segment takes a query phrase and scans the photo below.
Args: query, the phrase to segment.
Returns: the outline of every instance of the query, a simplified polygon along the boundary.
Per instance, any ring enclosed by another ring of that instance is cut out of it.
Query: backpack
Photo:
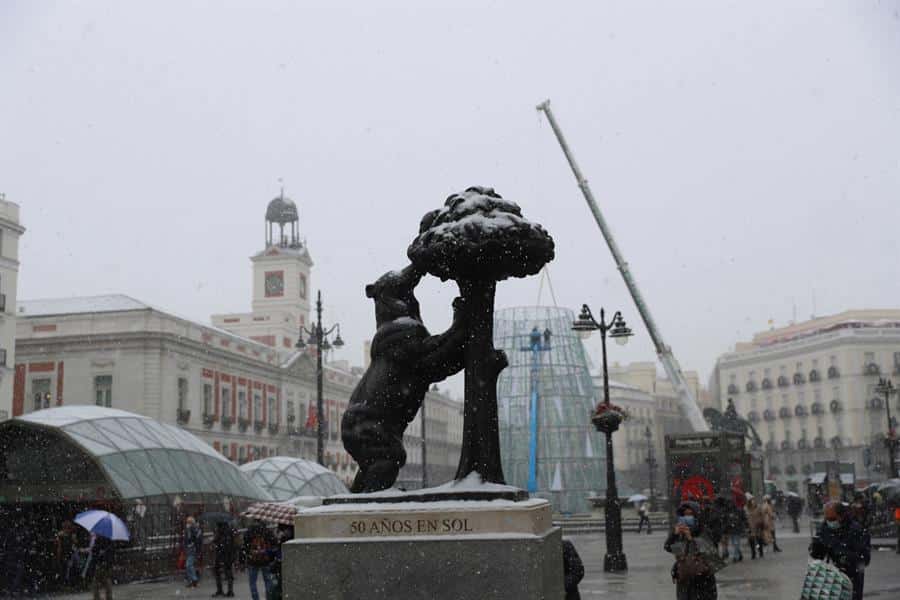
[[[254,533],[250,541],[249,562],[257,564],[264,564],[270,561],[274,549],[264,531],[261,530]]]

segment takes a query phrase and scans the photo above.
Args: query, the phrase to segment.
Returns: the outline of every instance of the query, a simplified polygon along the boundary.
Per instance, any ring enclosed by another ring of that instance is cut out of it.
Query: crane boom
[[[550,101],[547,100],[537,106],[537,110],[544,112],[556,137],[599,228],[648,331],[658,356],[678,396],[682,413],[688,418],[693,429],[699,432],[708,431],[708,426],[702,415],[696,400],[670,347],[665,344],[624,258],[598,206],[586,179],[579,168],[558,124],[550,108]]]

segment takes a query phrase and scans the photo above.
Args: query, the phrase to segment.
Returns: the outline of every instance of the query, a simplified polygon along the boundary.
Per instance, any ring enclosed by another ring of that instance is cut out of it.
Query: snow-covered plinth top
[[[498,500],[523,501],[528,499],[528,493],[514,486],[492,483],[483,481],[478,473],[473,472],[463,479],[446,483],[439,486],[410,491],[406,491],[394,488],[378,492],[359,494],[341,494],[330,497],[324,500],[324,505],[345,504],[423,502],[434,502],[458,500],[473,501],[493,501]]]

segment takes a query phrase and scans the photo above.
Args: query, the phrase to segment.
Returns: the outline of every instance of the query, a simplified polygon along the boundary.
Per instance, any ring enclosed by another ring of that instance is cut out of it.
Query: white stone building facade
[[[0,193],[0,421],[10,418],[12,411],[14,379],[16,323],[15,306],[16,308],[19,264],[19,240],[25,230],[20,223],[20,210],[17,204],[6,200],[5,195]]]
[[[317,429],[315,348],[295,349],[299,326],[309,325],[311,258],[297,234],[296,207],[282,196],[270,202],[266,216],[266,246],[251,258],[253,277],[252,313],[213,316],[214,326],[189,320],[122,294],[18,302],[16,332],[10,335],[10,354],[16,351],[14,379],[9,377],[11,417],[50,407],[77,404],[96,404],[142,414],[191,431],[238,464],[278,454],[316,460]],[[349,485],[356,473],[356,464],[344,449],[340,435],[341,418],[364,369],[325,355],[323,396],[326,427],[325,464]],[[435,390],[427,393],[427,453],[429,474],[439,484],[455,475],[462,435],[462,404]],[[418,415],[404,436],[409,461],[404,474],[421,479],[421,435]]]
[[[879,480],[886,476],[886,453],[883,444],[887,423],[884,397],[877,393],[877,385],[881,377],[900,379],[900,310],[851,310],[845,312],[759,333],[750,342],[737,344],[735,351],[723,355],[718,359],[713,379],[719,386],[714,392],[723,406],[732,398],[738,412],[753,423],[764,443],[768,476],[793,491],[805,493],[803,481],[811,472],[813,461],[838,459],[855,463],[857,480]],[[898,407],[896,395],[891,401],[892,414],[897,415]],[[872,457],[867,466],[865,458],[867,454]]]

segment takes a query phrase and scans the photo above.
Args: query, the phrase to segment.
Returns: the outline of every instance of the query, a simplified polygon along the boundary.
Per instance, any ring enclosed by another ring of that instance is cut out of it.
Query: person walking
[[[641,533],[644,524],[646,523],[647,527],[647,533],[648,535],[652,534],[652,527],[646,502],[641,502],[638,508],[639,523],[637,533]]]
[[[216,597],[234,597],[233,586],[234,579],[233,568],[235,557],[235,540],[236,532],[228,521],[220,521],[216,525],[212,542],[215,555],[214,572],[216,587],[216,592],[211,596]],[[223,576],[227,585],[227,591],[223,592],[222,580]]]
[[[791,519],[794,533],[800,533],[799,522],[799,518],[802,512],[803,502],[799,496],[795,495],[788,495],[786,502],[787,513]]]
[[[199,574],[197,569],[197,565],[202,549],[203,537],[201,529],[192,516],[187,516],[183,540],[183,547],[185,554],[185,569],[186,587],[197,587],[199,580]]]
[[[729,502],[725,514],[723,532],[723,543],[726,549],[722,556],[727,559],[730,553],[733,564],[743,560],[741,545],[741,538],[745,535],[747,528],[746,516],[744,510],[736,506],[733,502]]]
[[[751,550],[751,560],[757,559],[757,553],[761,559],[764,553],[764,548],[765,516],[760,506],[754,498],[750,498],[747,503],[746,508],[748,528],[748,539]]]
[[[74,582],[74,575],[77,571],[79,564],[79,553],[77,545],[77,533],[71,520],[65,520],[55,539],[55,554],[56,560],[59,570],[59,576],[60,582],[64,587],[69,588]]]
[[[88,556],[85,571],[86,578],[92,581],[93,600],[101,600],[101,588],[105,593],[106,600],[112,600],[112,570],[114,563],[114,546],[112,541],[96,534],[91,534],[91,539],[87,550]]]
[[[245,532],[242,550],[242,557],[248,568],[249,574],[248,578],[252,600],[259,600],[257,585],[258,577],[262,575],[267,600],[273,592],[272,567],[278,547],[278,541],[273,533],[261,521],[257,521]]]
[[[869,536],[853,518],[849,507],[845,504],[833,501],[825,505],[824,520],[810,546],[809,553],[812,558],[822,560],[829,560],[851,580],[853,587],[853,600],[862,600],[864,583],[864,572],[871,559],[871,541]]]
[[[714,572],[703,555],[716,552],[714,543],[706,537],[703,524],[700,518],[700,506],[694,502],[683,502],[677,509],[678,522],[664,543],[664,549],[676,556],[676,561],[671,570],[671,575],[676,587],[676,600],[717,600],[717,586]]]
[[[773,552],[780,553],[781,551],[777,544],[776,531],[776,521],[777,515],[775,507],[770,496],[766,495],[761,508],[764,516],[765,529],[765,533],[771,540]]]
[[[567,539],[562,539],[565,600],[580,600],[580,593],[578,589],[578,585],[584,576],[584,568],[583,563],[577,551],[571,541]]]

